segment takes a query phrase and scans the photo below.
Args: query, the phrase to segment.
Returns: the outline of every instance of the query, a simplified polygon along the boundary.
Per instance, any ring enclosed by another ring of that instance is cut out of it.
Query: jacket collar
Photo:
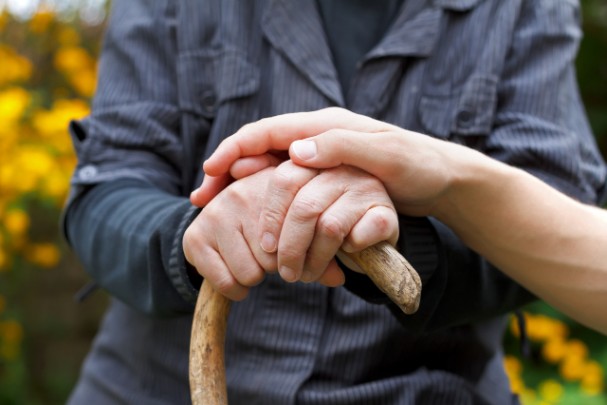
[[[314,1],[308,0],[271,0],[262,17],[262,28],[266,37],[275,48],[286,56],[299,71],[305,76],[327,97],[340,106],[344,104],[336,70],[333,63],[330,49],[327,42],[322,22]]]
[[[426,0],[406,0],[403,5],[396,19],[389,30],[379,44],[375,46],[365,58],[367,60],[371,59],[391,56],[408,57],[418,57],[422,58],[430,55],[433,49],[440,32],[440,25],[442,13],[440,9],[427,4]]]
[[[264,34],[273,47],[283,54],[317,89],[337,105],[344,105],[344,101],[321,19],[314,1],[308,0],[270,0],[262,17],[262,27]],[[440,33],[441,17],[445,9],[460,11],[469,10],[484,0],[406,0],[391,28],[382,41],[366,56],[365,60],[390,56],[407,57],[426,57],[431,54]]]

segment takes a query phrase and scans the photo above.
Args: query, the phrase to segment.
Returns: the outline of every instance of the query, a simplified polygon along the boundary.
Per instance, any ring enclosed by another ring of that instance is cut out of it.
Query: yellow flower
[[[585,394],[590,395],[597,395],[604,391],[604,374],[603,370],[601,366],[598,362],[594,361],[589,361],[586,365],[584,374],[581,381],[581,389]]]
[[[47,9],[41,9],[36,12],[31,18],[29,22],[29,29],[36,34],[40,34],[45,32],[48,28],[55,18],[55,14],[51,10]]]
[[[508,375],[520,375],[522,371],[522,365],[520,361],[517,357],[510,355],[506,355],[504,358],[504,367]]]
[[[65,73],[72,73],[79,72],[83,70],[91,68],[94,64],[93,60],[85,49],[75,46],[68,46],[59,49],[56,53],[54,59],[54,66]]]
[[[79,94],[88,98],[92,97],[95,91],[96,87],[96,72],[88,69],[87,70],[83,70],[73,73],[69,76],[69,80],[73,87]]]
[[[28,229],[30,224],[30,220],[26,212],[20,209],[12,209],[6,213],[4,220],[4,225],[6,229],[12,236],[24,234]]]
[[[39,110],[34,113],[32,119],[32,124],[35,130],[41,135],[49,137],[55,137],[59,133],[67,134],[67,130],[70,120],[82,118],[89,113],[89,107],[84,101],[76,99],[62,99],[54,101],[51,110]],[[69,144],[69,139],[66,135],[65,142]]]
[[[46,177],[43,184],[42,189],[44,195],[52,198],[56,201],[63,200],[67,194],[68,189],[69,185],[69,176],[65,175],[57,170],[55,170]]]
[[[567,356],[564,360],[560,365],[559,370],[561,375],[565,380],[570,381],[577,381],[581,379],[584,375],[586,370],[586,364],[583,358],[575,356]]]
[[[529,339],[533,341],[544,341],[558,337],[565,337],[568,333],[568,327],[561,321],[542,314],[535,314],[533,315],[527,314],[527,328]]]
[[[29,79],[32,71],[32,65],[30,61],[16,52],[8,46],[0,44],[0,62],[0,85],[4,85],[8,83],[22,81]]]
[[[49,243],[41,243],[30,246],[27,250],[27,254],[26,256],[27,260],[41,267],[46,268],[51,268],[57,265],[60,259],[60,252],[58,248],[53,244]]]
[[[545,360],[550,363],[553,364],[557,363],[563,359],[567,353],[568,346],[564,339],[559,337],[552,339],[548,340],[542,348],[542,354]]]
[[[511,391],[514,393],[521,393],[525,388],[524,382],[521,377],[522,369],[522,365],[519,359],[514,356],[510,355],[506,355],[504,358],[504,365],[505,371],[509,379],[510,383]]]
[[[588,356],[588,349],[585,343],[578,339],[572,339],[568,341],[566,349],[567,350],[566,355],[569,356],[575,356],[583,359]]]
[[[551,379],[549,379],[544,381],[539,385],[538,390],[541,397],[546,401],[550,403],[557,403],[561,398],[564,392],[563,386],[556,381]]]
[[[0,92],[0,120],[3,126],[9,123],[17,121],[20,119],[29,103],[30,97],[26,90],[17,87],[13,87]]]

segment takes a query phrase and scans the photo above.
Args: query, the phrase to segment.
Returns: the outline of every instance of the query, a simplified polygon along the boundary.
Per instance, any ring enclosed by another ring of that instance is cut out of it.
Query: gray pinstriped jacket
[[[70,404],[188,404],[187,353],[192,305],[196,295],[195,277],[189,276],[180,247],[183,231],[195,213],[184,196],[199,182],[200,163],[224,138],[245,123],[270,115],[337,105],[410,129],[471,146],[496,158],[527,170],[582,201],[596,201],[605,181],[605,169],[590,132],[577,91],[573,63],[580,38],[577,3],[573,0],[407,0],[383,40],[364,57],[348,92],[341,90],[314,1],[116,1],[100,62],[99,82],[91,116],[70,126],[79,159],[64,224],[71,245],[97,283],[115,296],[71,398]],[[257,404],[505,404],[513,402],[502,367],[501,338],[507,312],[532,299],[530,295],[464,246],[448,228],[431,218],[403,218],[400,247],[420,271],[424,284],[421,309],[414,317],[395,316],[389,305],[369,303],[377,296],[368,282],[351,277],[347,288],[329,289],[315,285],[285,284],[270,275],[245,301],[234,305],[229,324],[227,354],[230,403]]]

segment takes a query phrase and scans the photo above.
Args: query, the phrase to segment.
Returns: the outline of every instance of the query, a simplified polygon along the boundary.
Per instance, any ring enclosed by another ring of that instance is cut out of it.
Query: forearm
[[[185,219],[190,213],[191,207],[187,200],[167,194],[142,181],[123,179],[95,186],[75,200],[70,206],[66,214],[66,231],[70,243],[86,269],[99,285],[124,302],[145,313],[164,315],[179,312],[189,312],[193,309],[192,299],[195,295],[195,286],[191,285],[180,249],[181,245],[179,236]]]
[[[454,172],[459,174],[436,208],[436,217],[450,226],[466,243],[515,280],[557,308],[602,331],[607,332],[607,320],[602,311],[607,303],[607,249],[607,214],[599,209],[581,204],[555,190],[529,174],[487,158],[473,151],[466,151],[454,165]]]

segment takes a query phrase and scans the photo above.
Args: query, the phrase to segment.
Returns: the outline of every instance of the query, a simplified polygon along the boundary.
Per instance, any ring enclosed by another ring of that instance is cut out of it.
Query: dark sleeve
[[[96,185],[86,191],[72,203],[65,220],[67,237],[84,266],[97,283],[122,301],[143,312],[164,315],[172,313],[192,311],[202,279],[185,260],[180,242],[187,227],[200,210],[190,205],[188,199],[160,192],[148,183],[135,179],[121,179]]]
[[[524,169],[565,193],[587,203],[596,203],[604,192],[605,167],[586,119],[575,79],[574,62],[581,36],[578,18],[579,8],[572,2],[543,2],[529,1],[524,4],[498,88],[498,105],[492,133],[487,137],[454,136],[454,141],[474,147],[499,160]],[[405,326],[414,330],[426,331],[453,325],[481,320],[506,313],[535,299],[532,295],[477,254],[465,247],[461,241],[447,226],[432,218],[401,218],[401,233],[400,250],[419,271],[423,284],[421,305],[417,314],[410,316],[402,315],[395,306],[389,304]],[[369,283],[365,276],[348,272],[346,287],[369,301],[387,303],[386,299]]]
[[[180,132],[181,115],[178,105],[176,82],[175,3],[168,0],[150,2],[142,0],[112,1],[112,10],[99,63],[98,85],[90,116],[71,124],[70,128],[79,163],[72,178],[71,193],[63,215],[63,228],[71,246],[97,284],[136,309],[152,314],[167,314],[192,310],[199,278],[189,277],[181,246],[183,231],[197,213],[185,196],[191,186],[184,181],[184,171],[193,166],[184,157],[184,144]]]

